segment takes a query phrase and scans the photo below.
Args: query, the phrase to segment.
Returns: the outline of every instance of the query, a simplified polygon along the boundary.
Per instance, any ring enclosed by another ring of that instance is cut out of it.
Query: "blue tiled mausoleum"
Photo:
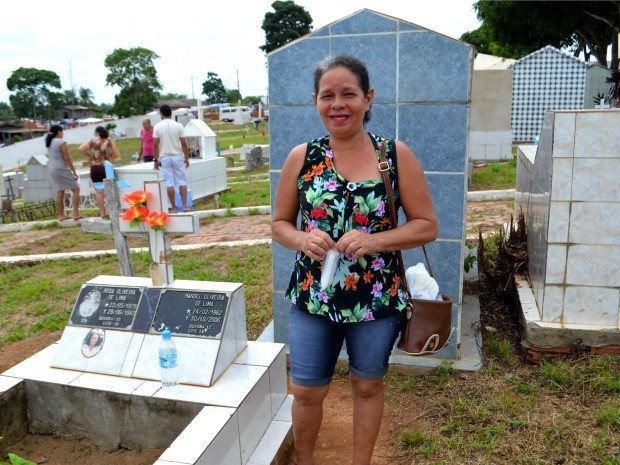
[[[402,140],[410,146],[421,162],[426,175],[439,219],[440,229],[438,240],[427,247],[434,273],[442,292],[454,298],[453,323],[457,328],[450,346],[441,353],[441,358],[457,359],[460,336],[460,313],[462,290],[466,204],[469,111],[472,70],[475,49],[469,45],[408,22],[369,10],[363,9],[314,32],[273,52],[268,55],[270,107],[270,173],[272,206],[281,169],[287,155],[294,146],[309,141],[326,133],[312,101],[313,83],[312,75],[317,63],[328,56],[345,53],[356,56],[365,62],[369,70],[371,85],[375,90],[371,121],[366,125],[369,132]],[[274,307],[274,341],[287,343],[290,302],[283,297],[292,272],[295,253],[275,243],[272,250],[273,260]],[[406,265],[411,266],[424,260],[421,249],[404,251]]]

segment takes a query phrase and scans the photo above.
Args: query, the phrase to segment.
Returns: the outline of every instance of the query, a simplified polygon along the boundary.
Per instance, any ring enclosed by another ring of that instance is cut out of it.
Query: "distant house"
[[[184,98],[182,99],[175,99],[161,100],[157,101],[155,110],[158,110],[162,105],[167,104],[173,111],[182,108],[189,108],[197,106],[199,101],[198,99],[188,98]]]
[[[68,105],[57,108],[56,113],[56,119],[60,120],[73,119],[79,119],[95,117],[97,112],[90,108],[78,105]]]
[[[609,87],[605,80],[612,72],[598,63],[590,63],[568,54],[552,46],[546,46],[518,60],[509,67],[513,69],[512,102],[511,122],[513,142],[531,142],[540,132],[546,110],[569,110],[590,109],[594,108],[594,99],[599,93],[606,94]]]
[[[39,137],[46,133],[47,130],[31,123],[23,125],[18,125],[11,123],[0,121],[0,144],[9,145],[13,144],[15,142],[15,136],[19,136],[21,139],[25,139]]]

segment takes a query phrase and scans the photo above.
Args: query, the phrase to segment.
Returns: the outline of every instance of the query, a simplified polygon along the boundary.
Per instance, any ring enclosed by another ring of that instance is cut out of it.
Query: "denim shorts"
[[[403,316],[399,314],[389,318],[357,323],[337,323],[324,316],[310,314],[292,305],[289,330],[290,364],[290,381],[298,386],[315,387],[328,385],[333,377],[336,363],[344,341],[345,341],[349,360],[349,372],[358,378],[367,379],[381,379],[387,374],[389,357],[400,330]]]

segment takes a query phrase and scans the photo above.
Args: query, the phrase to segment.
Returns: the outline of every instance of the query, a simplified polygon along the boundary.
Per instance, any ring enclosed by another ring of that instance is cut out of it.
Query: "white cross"
[[[610,106],[606,101],[604,98],[602,98],[599,105],[595,105],[594,108],[597,109],[609,109],[610,107]]]
[[[150,251],[154,260],[160,264],[160,271],[162,276],[165,287],[174,281],[172,263],[170,251],[166,250],[165,241],[165,235],[169,234],[190,233],[197,234],[200,230],[199,213],[176,213],[174,214],[169,214],[169,220],[164,226],[164,230],[154,230],[145,225],[148,229]],[[162,212],[164,207],[164,203],[166,191],[163,185],[164,180],[144,181],[144,190],[150,193],[151,195],[146,205],[149,211]],[[123,235],[145,233],[138,227],[130,227],[130,223],[121,219],[120,222],[120,230]]]

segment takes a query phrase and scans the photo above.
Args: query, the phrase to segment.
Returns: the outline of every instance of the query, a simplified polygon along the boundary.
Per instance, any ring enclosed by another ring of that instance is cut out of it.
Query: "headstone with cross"
[[[171,234],[194,233],[198,233],[200,229],[199,218],[198,213],[177,213],[169,215],[169,220],[165,225],[163,230],[153,230],[145,224],[131,228],[129,222],[122,220],[119,221],[119,229],[122,235],[143,234],[148,233],[149,247],[151,260],[159,264],[159,272],[161,275],[164,287],[168,285],[174,281],[172,262],[169,248],[166,244],[167,240],[166,236]],[[167,195],[162,181],[144,181],[144,190],[151,195],[146,205],[149,211],[162,212],[164,207],[164,195]]]

